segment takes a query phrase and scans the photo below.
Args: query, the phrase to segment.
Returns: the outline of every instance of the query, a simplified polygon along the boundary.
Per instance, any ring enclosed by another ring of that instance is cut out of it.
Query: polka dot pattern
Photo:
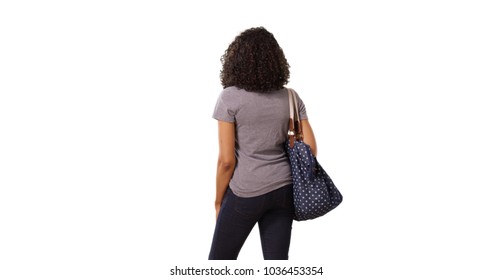
[[[295,220],[299,221],[310,220],[324,215],[336,207],[342,202],[343,198],[341,194],[329,176],[318,162],[312,153],[309,145],[301,141],[295,141],[293,149],[289,145],[289,139],[285,145],[291,165],[293,183],[295,214]]]

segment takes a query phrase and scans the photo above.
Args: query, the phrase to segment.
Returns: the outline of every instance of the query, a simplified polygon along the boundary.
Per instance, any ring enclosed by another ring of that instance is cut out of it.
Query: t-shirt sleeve
[[[307,116],[306,108],[304,103],[296,91],[294,91],[297,99],[298,105],[298,109],[300,117],[301,120],[305,120],[308,119],[308,114]]]
[[[219,96],[216,103],[212,117],[217,120],[222,121],[231,122],[235,122],[236,120],[235,116],[237,111],[236,107],[234,103],[234,98],[231,98],[230,94],[223,90]]]

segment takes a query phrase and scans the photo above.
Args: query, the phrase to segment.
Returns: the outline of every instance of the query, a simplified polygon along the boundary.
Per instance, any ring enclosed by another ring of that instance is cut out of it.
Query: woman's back
[[[237,158],[237,165],[229,186],[236,195],[244,197],[251,197],[261,195],[291,183],[291,173],[288,159],[284,149],[284,145],[288,128],[289,108],[287,90],[283,89],[265,93],[250,92],[236,87],[227,87],[221,94],[216,105],[213,117],[218,120],[230,122],[235,122],[236,132],[235,154]],[[298,99],[303,118],[306,118],[303,102]]]

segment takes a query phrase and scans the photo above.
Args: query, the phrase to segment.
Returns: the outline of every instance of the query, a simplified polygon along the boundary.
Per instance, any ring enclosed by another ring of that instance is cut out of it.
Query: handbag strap
[[[288,88],[289,106],[290,111],[290,115],[288,133],[290,147],[293,148],[295,140],[299,141],[303,141],[303,133],[301,121],[299,115],[297,99],[294,94],[292,89]]]

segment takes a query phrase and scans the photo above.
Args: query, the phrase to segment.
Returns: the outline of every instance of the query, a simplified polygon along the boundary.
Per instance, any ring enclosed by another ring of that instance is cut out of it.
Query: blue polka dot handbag
[[[316,158],[312,153],[309,145],[303,142],[303,133],[298,110],[298,104],[295,96],[291,89],[288,89],[289,97],[290,115],[288,135],[285,147],[289,156],[292,174],[293,183],[295,215],[295,220],[300,221],[314,219],[324,215],[335,208],[342,202],[343,198],[341,194],[329,176],[318,162]]]

